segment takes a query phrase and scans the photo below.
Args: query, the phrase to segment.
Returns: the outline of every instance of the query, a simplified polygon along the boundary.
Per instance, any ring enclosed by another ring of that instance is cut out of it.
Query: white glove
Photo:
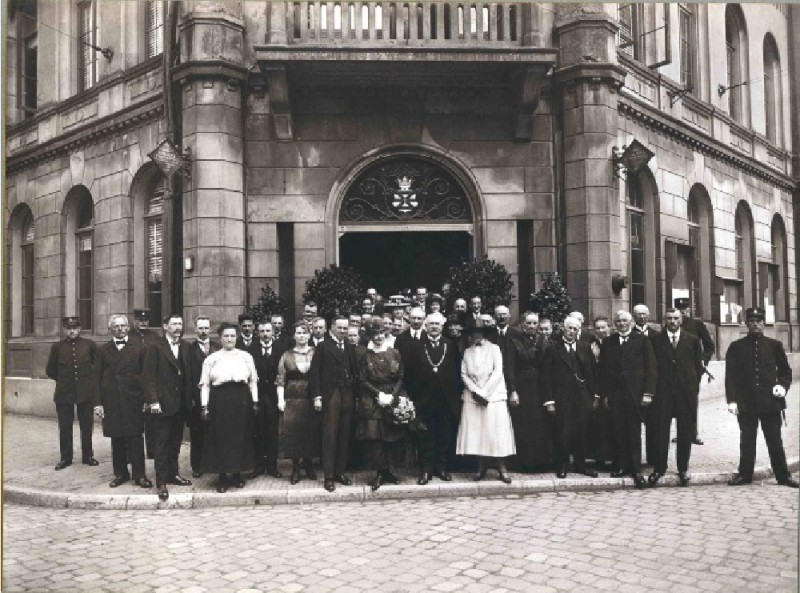
[[[775,397],[782,398],[786,396],[786,389],[781,385],[775,385],[772,392]]]
[[[736,402],[732,402],[728,404],[728,411],[734,415],[738,415],[738,405]]]
[[[378,404],[382,407],[387,406],[392,404],[393,399],[391,395],[383,392],[378,393]]]
[[[99,418],[103,419],[104,417],[104,407],[102,406],[95,406],[94,408],[94,412]]]
[[[279,399],[277,406],[279,412],[284,412],[285,410],[286,403],[284,399]]]
[[[163,413],[159,402],[150,405],[150,413],[155,414],[159,414]]]

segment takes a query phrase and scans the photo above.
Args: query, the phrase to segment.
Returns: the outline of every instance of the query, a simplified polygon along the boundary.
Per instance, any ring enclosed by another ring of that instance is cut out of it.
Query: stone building
[[[540,272],[560,271],[586,319],[645,302],[657,321],[675,296],[688,296],[717,339],[720,355],[743,331],[740,309],[757,304],[769,310],[768,332],[798,351],[796,228],[800,174],[800,93],[800,7],[787,4],[541,4],[501,2],[352,2],[12,0],[8,8],[7,53],[5,252],[6,384],[10,394],[37,389],[50,343],[58,338],[62,315],[80,315],[85,333],[105,340],[107,315],[149,305],[155,323],[168,311],[181,311],[189,321],[202,312],[214,320],[233,319],[268,280],[285,301],[299,305],[305,283],[317,269],[333,262],[354,266],[385,295],[407,286],[438,288],[449,265],[463,258],[489,256],[511,271],[518,296],[536,290]],[[165,139],[187,152],[188,168],[166,179],[148,155]]]

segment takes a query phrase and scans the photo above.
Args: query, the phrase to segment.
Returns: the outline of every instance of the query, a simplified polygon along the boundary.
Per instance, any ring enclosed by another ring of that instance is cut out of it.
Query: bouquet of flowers
[[[416,411],[413,403],[407,396],[399,396],[397,405],[392,410],[392,422],[399,425],[408,424],[416,418]]]

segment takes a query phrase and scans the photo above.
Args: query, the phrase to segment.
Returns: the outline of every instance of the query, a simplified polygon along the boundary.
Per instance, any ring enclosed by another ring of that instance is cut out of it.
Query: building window
[[[747,77],[746,35],[743,15],[739,6],[730,4],[726,6],[725,21],[725,35],[727,62],[727,85],[728,107],[731,118],[740,123],[745,124],[745,92]]]
[[[76,261],[76,275],[77,283],[76,288],[77,314],[80,319],[82,328],[88,330],[93,330],[93,206],[91,198],[83,198],[77,207],[77,219],[76,224],[77,228],[75,234],[77,256]]]
[[[679,5],[679,32],[680,54],[680,81],[684,88],[690,90],[694,89],[696,82],[696,76],[695,72],[696,62],[696,42],[695,15],[693,9],[690,5]]]
[[[164,3],[160,0],[150,0],[145,3],[145,35],[146,57],[150,58],[163,53]]]
[[[78,3],[78,83],[79,91],[83,91],[92,87],[96,83],[97,69],[96,53],[92,46],[96,45],[97,33],[96,8],[93,0]]]
[[[698,184],[691,189],[688,202],[687,221],[689,233],[689,243],[693,251],[693,276],[691,280],[691,296],[693,309],[695,316],[709,321],[718,321],[716,310],[712,304],[711,293],[712,280],[715,268],[714,227],[713,220],[713,211],[710,199],[705,188]]]
[[[643,6],[639,4],[628,3],[618,5],[618,19],[619,23],[618,42],[619,49],[636,60],[644,60],[645,54],[643,16]]]
[[[767,264],[767,271],[765,281],[763,306],[766,312],[767,322],[772,321],[783,322],[788,320],[787,294],[788,277],[786,273],[787,267],[786,233],[783,221],[779,215],[775,215],[771,227],[771,264]]]
[[[146,236],[145,245],[145,267],[147,291],[146,296],[147,307],[151,309],[151,319],[162,320],[163,266],[163,215],[164,177],[159,175],[148,197],[144,215]]]
[[[734,244],[734,254],[735,278],[725,281],[721,323],[743,323],[742,311],[753,304],[753,261],[753,224],[749,209],[745,202],[740,202],[735,215]]]
[[[766,125],[766,135],[769,141],[778,145],[783,145],[783,124],[781,76],[780,60],[777,45],[772,35],[767,34],[764,39],[763,57],[764,63],[764,82]]]
[[[632,177],[627,181],[627,206],[629,233],[629,263],[630,297],[631,306],[646,303],[646,244],[644,198],[641,186],[638,180]]]
[[[29,211],[27,219],[23,227],[22,240],[21,268],[22,292],[21,298],[22,322],[22,335],[32,335],[34,332],[34,245],[35,231],[33,218]]]

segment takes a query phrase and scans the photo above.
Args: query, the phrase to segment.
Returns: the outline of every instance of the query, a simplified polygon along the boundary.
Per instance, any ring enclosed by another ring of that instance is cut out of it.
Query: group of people
[[[53,345],[46,373],[56,381],[55,399],[59,423],[61,456],[56,471],[72,464],[72,424],[76,406],[80,425],[83,463],[97,466],[91,443],[92,409],[102,419],[104,435],[111,438],[114,478],[109,485],[114,488],[132,479],[141,488],[153,487],[145,472],[145,440],[155,460],[156,486],[161,500],[169,498],[168,485],[191,485],[179,472],[178,459],[185,424],[189,426],[192,477],[216,473],[218,493],[265,473],[280,479],[279,457],[292,459],[290,482],[316,478],[313,461],[320,458],[326,491],[350,483],[351,439],[360,442],[373,489],[400,482],[392,470],[399,450],[413,442],[419,469],[418,485],[426,485],[433,477],[450,482],[452,468],[472,468],[478,481],[494,466],[501,481],[511,483],[508,468],[528,472],[552,464],[559,479],[570,470],[596,478],[588,460],[595,459],[595,468],[609,468],[612,477],[631,475],[637,488],[655,485],[666,474],[672,418],[677,418],[677,467],[680,484],[687,485],[692,444],[703,444],[696,431],[699,385],[715,347],[702,322],[691,319],[688,299],[665,311],[662,331],[648,323],[649,312],[644,305],[593,320],[593,333],[583,328],[583,315],[574,311],[558,326],[531,311],[522,314],[518,328],[510,325],[509,308],[501,304],[485,314],[480,297],[454,300],[452,312],[444,316],[444,299],[421,288],[410,298],[400,294],[384,300],[369,292],[357,313],[322,319],[314,302],[304,305],[303,318],[288,329],[281,314],[258,320],[248,313],[218,327],[219,342],[210,339],[211,321],[206,315],[195,318],[194,338],[186,341],[182,316],[166,316],[160,333],[147,329],[148,309],[136,309],[132,331],[124,314],[109,318],[110,341],[98,346],[81,336],[78,318],[64,318],[65,339]],[[761,309],[747,309],[748,335],[732,344],[727,353],[726,396],[741,428],[741,461],[731,486],[752,481],[757,425],[761,423],[778,483],[798,487],[788,471],[780,435],[780,419],[792,373],[780,342],[763,336],[764,314]],[[647,480],[642,472],[642,422],[646,428],[646,459],[653,469]]]

